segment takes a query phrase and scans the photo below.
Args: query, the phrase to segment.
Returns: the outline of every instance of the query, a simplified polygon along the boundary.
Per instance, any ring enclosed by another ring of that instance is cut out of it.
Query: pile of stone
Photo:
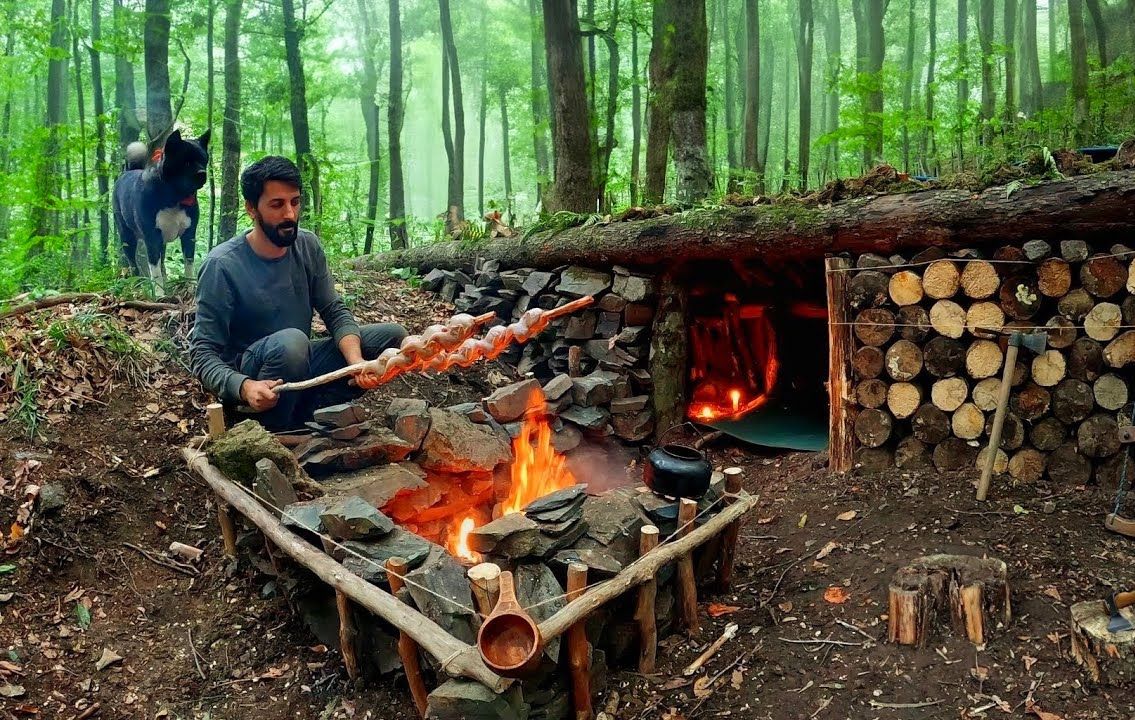
[[[559,382],[547,394],[562,418],[596,436],[614,436],[633,443],[646,439],[654,431],[654,418],[647,399],[652,383],[648,367],[650,328],[654,317],[654,280],[617,266],[611,273],[572,265],[548,272],[527,268],[502,271],[497,261],[487,261],[474,273],[436,269],[423,276],[423,287],[454,303],[458,311],[474,314],[496,312],[499,324],[517,319],[530,308],[552,309],[583,296],[594,296],[597,302],[591,308],[554,321],[544,333],[521,346],[511,347],[500,359],[515,365],[522,375],[532,374],[541,383]]]

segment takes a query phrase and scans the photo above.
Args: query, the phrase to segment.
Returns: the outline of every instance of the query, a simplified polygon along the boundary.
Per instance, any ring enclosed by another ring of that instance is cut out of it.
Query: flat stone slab
[[[317,533],[321,533],[325,530],[321,517],[329,505],[325,499],[315,499],[290,504],[283,508],[282,524],[291,529]]]
[[[352,473],[333,476],[321,482],[329,496],[342,496],[355,495],[377,508],[385,506],[399,494],[421,489],[427,487],[426,474],[417,464],[409,462],[380,466]]]
[[[272,512],[276,513],[275,507],[281,509],[299,500],[288,478],[282,473],[271,459],[265,458],[256,463],[256,476],[253,482],[253,491],[257,497],[268,503]],[[45,495],[44,490],[52,486],[45,485],[40,494],[40,509],[47,513],[52,507],[50,502],[51,494]]]
[[[565,591],[556,578],[551,569],[542,563],[518,565],[515,574],[517,599],[522,607],[531,608],[529,614],[538,623],[546,620],[566,605],[566,600],[563,596]],[[556,638],[546,644],[543,654],[553,662],[559,659],[560,638]]]
[[[611,274],[579,266],[570,266],[563,271],[556,289],[560,293],[571,297],[594,296],[610,288],[612,283],[612,278]]]
[[[537,543],[538,527],[536,522],[530,519],[523,513],[511,513],[474,529],[469,536],[469,545],[473,550],[483,553],[506,554],[498,551],[499,547],[506,545],[517,548],[524,548]]]
[[[625,298],[631,302],[642,302],[654,294],[653,282],[650,278],[628,274],[616,273],[613,280],[613,292]]]
[[[320,516],[323,525],[333,537],[343,540],[360,540],[380,537],[394,530],[394,522],[369,503],[355,495],[334,500]]]
[[[333,427],[340,428],[362,422],[367,419],[367,413],[362,406],[352,403],[347,403],[318,409],[312,414],[315,422],[326,427]]]
[[[587,496],[580,493],[578,498],[569,504],[556,508],[539,512],[534,512],[527,510],[524,511],[527,516],[542,525],[549,524],[556,524],[577,519],[582,516],[582,509]]]
[[[591,430],[597,430],[605,426],[609,422],[610,414],[606,409],[595,407],[584,407],[573,405],[560,412],[560,417],[575,424],[584,429]]]
[[[471,611],[472,603],[469,586],[464,567],[441,547],[433,546],[430,555],[422,565],[406,575],[411,582],[406,584],[415,605],[422,613],[439,624],[444,629],[459,640],[471,644],[475,643],[474,616]]]
[[[544,385],[543,390],[546,400],[551,401],[557,401],[573,389],[573,379],[566,373],[555,375],[548,383]]]
[[[412,569],[421,565],[429,556],[434,546],[426,540],[401,528],[396,529],[378,540],[365,542],[355,541],[348,541],[343,544],[348,550],[342,562],[344,569],[372,583],[387,583],[387,575],[385,567],[386,561],[393,557],[400,557],[406,560],[408,568]],[[361,554],[365,559],[359,557],[353,553]]]
[[[556,553],[551,561],[565,570],[571,562],[579,562],[584,564],[598,576],[607,577],[613,576],[622,571],[624,565],[609,553],[596,549],[569,548]]]
[[[555,491],[538,498],[524,507],[523,512],[527,515],[532,516],[559,509],[572,504],[586,492],[587,484],[577,484],[572,486]]]
[[[534,271],[527,276],[522,285],[523,291],[530,295],[538,295],[544,291],[549,285],[554,277],[553,273],[542,271]]]
[[[498,695],[479,682],[463,679],[450,679],[432,691],[428,696],[426,720],[527,720],[529,713],[529,707],[523,700],[519,684],[515,685],[503,694]]]
[[[573,382],[573,397],[576,405],[588,407],[608,404],[614,397],[614,388],[618,375],[613,372],[605,370],[598,370],[586,376],[575,378]]]

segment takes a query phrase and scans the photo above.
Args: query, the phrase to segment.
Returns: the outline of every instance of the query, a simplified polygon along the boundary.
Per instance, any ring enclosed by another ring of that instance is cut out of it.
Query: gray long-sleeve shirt
[[[254,342],[279,330],[295,328],[310,336],[314,311],[318,312],[337,344],[345,335],[359,334],[359,327],[336,291],[319,238],[315,234],[301,229],[295,243],[280,259],[265,259],[255,254],[243,233],[219,245],[209,252],[198,273],[196,321],[190,335],[190,357],[192,370],[208,391],[229,403],[239,402],[241,383],[248,378],[236,369],[241,353]]]

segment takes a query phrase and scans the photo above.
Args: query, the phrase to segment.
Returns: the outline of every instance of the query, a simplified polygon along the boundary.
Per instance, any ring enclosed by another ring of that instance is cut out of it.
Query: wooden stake
[[[724,532],[721,550],[721,561],[718,582],[718,592],[726,592],[730,589],[740,525],[740,518],[729,525]],[[725,505],[732,505],[737,499],[742,488],[742,476],[743,470],[739,467],[729,467],[724,470],[725,478]]]
[[[483,617],[487,617],[491,613],[497,602],[499,595],[499,578],[502,570],[498,565],[491,563],[481,563],[474,566],[467,571],[467,576],[470,582],[471,592],[478,610]]]
[[[851,363],[853,352],[852,329],[846,294],[849,273],[845,271],[851,267],[850,261],[844,258],[830,257],[825,259],[825,270],[827,293],[829,348],[829,466],[832,472],[845,473],[852,469],[854,452],[853,417],[851,411],[852,400]]]
[[[680,614],[683,624],[691,636],[696,636],[700,630],[697,606],[697,592],[691,552],[682,555],[678,560],[677,568],[678,572],[678,585],[680,608]],[[693,530],[694,520],[697,514],[697,502],[690,499],[684,498],[680,501],[678,523],[680,530],[680,537],[685,537]]]
[[[421,716],[425,718],[427,707],[427,700],[428,692],[425,685],[421,670],[417,643],[405,631],[400,631],[398,646],[398,650],[414,702]],[[406,561],[399,557],[393,557],[388,559],[385,566],[392,594],[395,594],[404,587],[404,577],[408,570]]]
[[[567,648],[573,688],[572,695],[575,720],[589,720],[593,717],[590,690],[590,646],[586,637],[585,618],[581,618],[567,631]],[[588,570],[585,564],[573,562],[568,565],[567,578],[567,599],[569,604],[581,595],[586,587]]]
[[[236,558],[237,554],[236,545],[236,529],[231,507],[218,497],[218,522],[222,535],[225,555],[231,558]],[[206,415],[209,438],[216,441],[226,430],[223,409],[223,405],[219,403],[212,403],[206,406]]]
[[[183,447],[182,455],[190,469],[198,475],[220,496],[254,524],[280,549],[333,588],[341,589],[355,602],[407,633],[425,651],[444,664],[443,670],[449,675],[465,677],[480,682],[496,692],[502,692],[512,683],[492,672],[484,663],[477,648],[455,638],[432,620],[394,598],[389,593],[351,573],[344,572],[342,566],[283,526],[279,520],[207,460],[203,453]],[[752,508],[747,498],[736,511],[743,512]],[[558,621],[566,619],[558,613],[545,622]],[[703,525],[694,539],[704,542]],[[560,630],[544,637],[558,637],[564,630]],[[587,605],[591,592],[580,601]],[[729,508],[721,514],[734,510]],[[573,613],[583,608],[578,606]]]
[[[652,674],[655,670],[657,643],[657,633],[655,607],[657,584],[653,576],[639,587],[635,616],[639,629],[640,646],[638,668],[640,674]],[[653,525],[644,525],[640,530],[640,557],[645,556],[657,547],[659,539],[659,529]]]
[[[356,640],[358,633],[354,620],[352,607],[349,598],[341,589],[335,589],[336,605],[339,617],[339,644],[345,667],[351,680],[357,680],[359,676],[359,665],[356,644]],[[322,543],[325,553],[338,561],[342,560],[343,552],[338,549],[329,539],[324,537]]]

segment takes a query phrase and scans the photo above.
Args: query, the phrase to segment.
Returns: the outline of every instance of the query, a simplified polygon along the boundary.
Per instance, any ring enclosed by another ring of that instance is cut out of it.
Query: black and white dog
[[[136,276],[140,274],[135,255],[140,240],[144,245],[148,262],[145,275],[153,281],[157,296],[165,295],[165,264],[166,244],[180,238],[187,277],[192,277],[196,230],[199,216],[196,194],[205,184],[208,159],[209,129],[195,140],[184,140],[177,129],[167,139],[162,149],[149,159],[147,146],[140,142],[131,143],[126,152],[126,169],[116,181],[112,200],[113,212],[125,262]]]

